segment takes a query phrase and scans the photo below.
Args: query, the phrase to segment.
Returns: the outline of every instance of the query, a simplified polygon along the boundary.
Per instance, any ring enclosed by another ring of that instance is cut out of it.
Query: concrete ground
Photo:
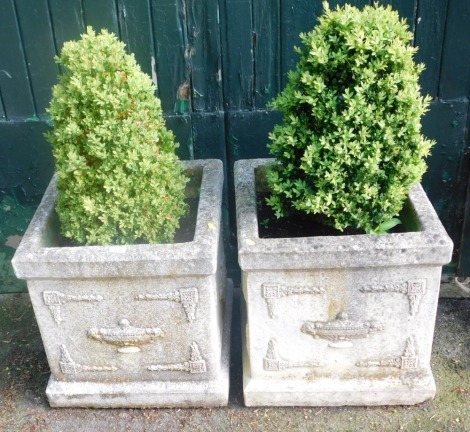
[[[432,361],[432,365],[437,384],[438,391],[435,399],[416,406],[313,408],[288,407],[280,408],[247,408],[243,405],[240,339],[239,299],[236,295],[233,326],[230,399],[228,407],[213,409],[76,409],[50,408],[45,396],[45,389],[49,375],[48,366],[28,294],[0,294],[0,432],[39,432],[136,431],[354,431],[470,431],[470,298],[441,298],[439,304]],[[440,291],[459,296],[456,286],[447,285]]]

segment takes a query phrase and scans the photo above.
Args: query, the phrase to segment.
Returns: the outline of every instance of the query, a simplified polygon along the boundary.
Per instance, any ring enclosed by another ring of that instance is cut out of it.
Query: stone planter
[[[221,207],[223,176],[222,162],[215,160],[183,162],[191,180],[187,190],[187,196],[199,196],[193,239],[183,243],[152,245],[60,247],[55,211],[56,187],[53,179],[12,261],[17,277],[27,280],[28,288],[52,374],[46,391],[51,406],[107,407],[214,406],[227,404],[229,381],[229,339],[231,312],[231,292],[226,293],[226,280],[221,231]]]
[[[291,238],[259,238],[255,187],[259,191],[267,188],[264,179],[266,160],[246,160],[235,163],[235,177],[239,254],[239,263],[243,271],[244,317],[243,367],[245,404],[249,406],[278,405],[302,405],[307,406],[415,404],[434,397],[435,385],[430,366],[430,360],[442,265],[451,260],[452,244],[420,184],[411,190],[403,219],[407,232],[397,234]]]

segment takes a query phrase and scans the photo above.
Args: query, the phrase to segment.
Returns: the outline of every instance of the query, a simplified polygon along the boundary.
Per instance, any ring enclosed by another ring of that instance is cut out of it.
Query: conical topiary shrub
[[[433,143],[421,135],[420,119],[427,109],[430,99],[421,96],[417,78],[424,67],[415,63],[413,59],[416,49],[410,43],[413,37],[406,24],[390,6],[366,6],[362,11],[348,5],[331,10],[325,5],[325,11],[314,30],[301,36],[304,47],[296,49],[300,55],[296,70],[289,73],[289,84],[271,105],[283,113],[284,123],[276,127],[271,135],[270,151],[278,161],[269,171],[268,180],[273,194],[268,202],[280,217],[297,210],[320,215],[329,223],[341,231],[347,227],[361,228],[368,232],[382,232],[393,225],[393,218],[400,212],[410,187],[420,180],[426,168],[424,159]]]
[[[184,192],[186,180],[175,152],[176,146],[172,132],[165,128],[160,102],[155,96],[155,88],[150,78],[141,71],[133,56],[125,53],[125,45],[112,34],[104,30],[97,34],[90,27],[80,40],[65,43],[60,56],[55,59],[62,71],[58,84],[54,88],[49,110],[55,129],[46,135],[52,144],[58,176],[57,186],[59,192],[56,210],[60,218],[62,235],[80,244],[121,244],[139,242],[159,243],[171,242],[180,217],[185,213]]]

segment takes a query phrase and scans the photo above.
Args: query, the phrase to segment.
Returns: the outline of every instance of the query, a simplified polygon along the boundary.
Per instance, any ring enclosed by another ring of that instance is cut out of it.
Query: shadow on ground
[[[35,432],[142,431],[341,431],[470,431],[470,299],[440,299],[432,360],[438,391],[435,399],[417,406],[326,408],[247,408],[243,406],[239,304],[239,299],[236,294],[233,325],[230,398],[228,407],[213,409],[51,409],[44,394],[49,374],[48,366],[28,294],[7,294],[0,296],[0,432]]]

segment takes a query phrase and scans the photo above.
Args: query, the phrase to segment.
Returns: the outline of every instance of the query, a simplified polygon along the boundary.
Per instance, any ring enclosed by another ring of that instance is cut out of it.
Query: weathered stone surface
[[[211,377],[207,376],[203,377],[203,369],[191,371],[190,352],[189,347],[185,359],[165,366],[181,365],[183,370],[178,372],[185,375],[183,379],[175,379],[171,376],[166,380],[159,379],[161,372],[153,372],[153,379],[147,380],[137,378],[126,382],[120,382],[113,379],[111,375],[98,381],[84,380],[65,381],[56,378],[52,373],[46,391],[50,405],[54,407],[126,408],[131,407],[141,408],[146,407],[214,407],[227,405],[229,390],[230,347],[230,328],[232,308],[233,292],[232,283],[228,281],[225,300],[222,341],[222,347],[219,372]],[[208,367],[201,351],[202,361]],[[177,367],[172,373],[178,373]]]
[[[452,244],[420,185],[414,187],[409,194],[410,206],[407,224],[415,227],[416,231],[397,234],[291,238],[260,238],[258,234],[255,185],[258,189],[266,187],[263,178],[265,160],[248,160],[235,163],[235,176],[239,253],[239,262],[243,272],[244,314],[244,392],[246,405],[356,405],[415,404],[433,397],[436,389],[429,364],[442,265],[451,260]]]
[[[231,300],[227,292],[221,230],[221,204],[223,179],[222,162],[214,160],[184,162],[186,168],[196,179],[192,187],[201,188],[194,240],[183,243],[150,245],[59,247],[54,219],[55,187],[53,180],[12,261],[17,276],[26,280],[51,370],[51,378],[46,392],[52,406],[134,407],[145,406],[204,406],[225,405],[228,400],[228,355]]]

